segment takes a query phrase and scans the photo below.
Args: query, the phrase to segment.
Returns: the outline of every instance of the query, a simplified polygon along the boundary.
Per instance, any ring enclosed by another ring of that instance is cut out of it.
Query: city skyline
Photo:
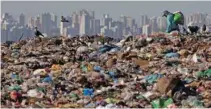
[[[140,16],[146,14],[151,17],[154,16],[162,16],[162,12],[165,10],[173,11],[172,12],[180,10],[181,11],[186,15],[187,15],[198,12],[202,12],[211,13],[210,6],[209,7],[210,1],[152,1],[134,1],[130,2],[124,1],[2,1],[2,13],[9,13],[15,17],[13,18],[18,18],[21,13],[25,14],[27,20],[30,16],[34,16],[40,14],[44,12],[48,12],[53,13],[59,16],[64,15],[62,16],[67,16],[72,14],[72,12],[83,9],[85,9],[89,11],[95,11],[95,14],[96,18],[100,18],[102,14],[109,14],[113,19],[118,20],[120,15],[128,16],[132,17],[138,20]],[[33,9],[32,8],[36,6],[39,6],[39,8]],[[199,8],[202,7],[204,8]]]
[[[162,17],[163,13],[163,9],[168,10],[172,13],[179,10],[184,14],[185,18],[185,26],[191,23],[200,27],[205,24],[207,24],[209,29],[211,26],[211,14],[204,3],[209,3],[207,2],[194,2],[196,1],[186,2],[181,1],[173,2],[147,2],[143,1],[131,2],[127,2],[129,4],[125,4],[126,2],[80,2],[69,1],[63,2],[55,2],[59,4],[54,5],[51,3],[56,3],[51,1],[43,2],[42,1],[30,2],[25,1],[23,2],[18,2],[11,1],[7,2],[3,2],[2,6],[1,25],[1,39],[4,41],[11,40],[16,42],[23,33],[23,39],[28,38],[34,37],[34,28],[37,27],[44,35],[49,37],[56,36],[65,36],[72,37],[78,35],[93,35],[100,34],[106,36],[112,37],[116,39],[120,39],[125,36],[132,35],[134,36],[139,35],[145,35],[147,36],[157,32],[165,32],[167,24],[166,18]],[[70,22],[61,22],[61,16],[63,16]],[[40,7],[33,10],[27,10],[28,7],[32,8],[38,6]],[[73,7],[69,9],[74,3],[77,9]],[[103,10],[109,3],[109,8]],[[42,10],[45,5],[49,5],[45,8],[47,9]],[[26,8],[25,10],[20,12],[21,8]],[[196,8],[201,6],[203,5],[202,9]],[[52,7],[55,8],[48,12]],[[101,7],[99,7],[103,4],[101,3],[106,3]],[[142,8],[146,8],[143,12]],[[31,13],[30,17],[27,13]],[[132,6],[129,9],[128,6]],[[19,8],[16,10],[17,6]],[[181,7],[186,7],[182,9]],[[33,7],[30,5],[33,4]],[[67,8],[66,6],[70,6]],[[195,11],[200,10],[202,11]]]
[[[95,18],[95,11],[89,12],[84,9],[75,12],[70,16],[65,16],[69,22],[60,22],[61,19],[56,15],[51,13],[43,13],[39,16],[33,16],[29,19],[25,19],[25,14],[20,14],[18,19],[14,19],[13,16],[8,13],[3,14],[1,18],[1,25],[2,37],[0,37],[4,40],[16,40],[19,38],[16,36],[20,36],[24,33],[25,38],[29,38],[34,37],[33,32],[34,28],[36,27],[48,37],[57,36],[61,35],[70,37],[78,35],[94,35],[99,34],[115,38],[120,39],[124,36],[133,35],[149,35],[155,32],[164,32],[166,28],[166,23],[165,17],[148,17],[148,15],[142,15],[138,21],[133,18],[129,16],[120,16],[119,20],[113,20],[109,14],[103,14],[101,19]],[[191,22],[195,25],[201,26],[206,23],[210,29],[211,23],[211,15],[204,13],[195,13],[185,17],[185,26]]]

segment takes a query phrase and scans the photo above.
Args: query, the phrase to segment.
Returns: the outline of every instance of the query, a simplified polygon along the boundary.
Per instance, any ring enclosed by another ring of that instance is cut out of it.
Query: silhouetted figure
[[[202,32],[206,32],[206,25],[204,24],[202,28]]]
[[[190,29],[191,34],[197,33],[199,29],[199,27],[197,26],[188,26],[189,31]]]
[[[70,22],[67,20],[62,16],[61,17],[61,22]]]

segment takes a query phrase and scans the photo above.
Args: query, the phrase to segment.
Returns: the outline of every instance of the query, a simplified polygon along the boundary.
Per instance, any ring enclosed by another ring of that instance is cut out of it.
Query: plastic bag
[[[177,53],[168,53],[164,56],[167,58],[178,57],[179,57],[179,54]]]
[[[157,74],[148,75],[143,78],[145,79],[147,83],[151,84],[158,80],[158,79],[163,77],[163,75],[161,74],[159,74],[155,73]]]
[[[12,90],[17,90],[15,91],[21,90],[21,87],[17,85],[13,86],[11,86],[7,89]]]
[[[94,66],[94,70],[98,72],[102,69],[101,68],[100,66]]]
[[[83,91],[83,95],[86,96],[93,96],[94,90],[93,88],[84,88]]]
[[[173,104],[173,99],[172,98],[168,98],[167,100],[160,98],[162,99],[157,99],[152,101],[151,103],[154,109],[155,108],[167,108],[169,105]]]
[[[202,71],[197,73],[197,77],[199,78],[202,77],[211,77],[211,69],[207,69],[209,70]]]

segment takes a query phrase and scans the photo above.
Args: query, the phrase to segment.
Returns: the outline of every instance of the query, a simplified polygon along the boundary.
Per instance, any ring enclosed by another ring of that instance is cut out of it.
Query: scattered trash
[[[172,32],[171,36],[160,33],[147,37],[136,37],[134,41],[132,36],[125,38],[119,42],[113,41],[106,43],[106,39],[99,36],[89,36],[69,38],[61,37],[45,37],[40,40],[36,38],[12,43],[10,47],[6,46],[2,43],[1,68],[1,106],[9,108],[17,107],[22,108],[28,108],[32,107],[43,108],[205,108],[210,108],[211,104],[211,86],[210,78],[211,76],[211,44],[208,36],[182,36]]]

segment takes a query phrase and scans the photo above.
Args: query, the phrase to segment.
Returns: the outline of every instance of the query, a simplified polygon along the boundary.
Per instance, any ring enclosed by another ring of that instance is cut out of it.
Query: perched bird
[[[202,28],[202,31],[205,32],[206,30],[206,25],[204,24]]]
[[[188,28],[191,33],[192,34],[197,33],[199,29],[199,27],[197,26],[188,26]]]
[[[39,31],[38,30],[36,26],[35,29],[35,36],[38,37],[43,36],[44,38],[44,35]]]
[[[67,20],[62,16],[61,17],[61,22],[70,22]]]

